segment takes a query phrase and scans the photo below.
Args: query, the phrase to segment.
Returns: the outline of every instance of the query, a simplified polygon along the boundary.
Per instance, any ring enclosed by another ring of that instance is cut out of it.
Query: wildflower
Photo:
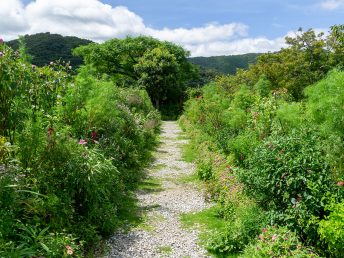
[[[68,66],[69,69],[72,69],[72,66]]]
[[[84,145],[87,144],[87,141],[86,141],[82,139],[80,139],[79,143],[80,145]]]
[[[275,233],[272,237],[272,241],[275,241],[277,239],[277,235]]]
[[[48,64],[53,65],[54,65],[54,61],[53,63],[52,61]]]
[[[67,250],[67,254],[69,255],[73,255],[73,250],[71,246],[69,245],[67,245],[65,246]]]
[[[337,186],[341,187],[344,186],[344,181],[338,181],[337,184]]]
[[[49,127],[48,130],[47,137],[48,135],[48,140],[51,141],[53,140],[54,129],[51,127]]]
[[[267,232],[267,230],[268,229],[264,228],[262,230],[263,233]]]
[[[2,57],[4,55],[3,52],[0,51],[0,57]]]
[[[92,131],[91,134],[91,138],[94,140],[96,140],[97,136],[97,133],[94,131]]]

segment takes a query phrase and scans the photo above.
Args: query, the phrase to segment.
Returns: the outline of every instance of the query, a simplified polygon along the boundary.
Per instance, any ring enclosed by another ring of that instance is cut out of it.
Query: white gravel
[[[192,174],[194,170],[194,165],[183,161],[182,160],[180,147],[188,141],[177,139],[181,132],[180,128],[176,122],[164,122],[162,126],[161,144],[156,153],[156,159],[148,173],[151,177],[159,179],[162,187],[162,191],[153,191],[145,192],[141,190],[136,193],[139,200],[140,208],[147,211],[145,215],[146,219],[145,226],[132,229],[128,232],[119,231],[108,240],[107,244],[110,249],[106,257],[132,258],[161,257],[209,257],[204,249],[197,244],[198,234],[197,230],[185,230],[182,226],[180,220],[180,214],[188,212],[197,212],[209,207],[211,205],[206,203],[202,194],[191,183],[183,183],[179,178]]]

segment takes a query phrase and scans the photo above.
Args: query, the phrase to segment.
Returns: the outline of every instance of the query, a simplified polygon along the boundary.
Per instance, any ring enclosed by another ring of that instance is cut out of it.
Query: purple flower
[[[80,139],[79,143],[80,145],[84,145],[87,144],[87,141],[86,141],[82,139]]]

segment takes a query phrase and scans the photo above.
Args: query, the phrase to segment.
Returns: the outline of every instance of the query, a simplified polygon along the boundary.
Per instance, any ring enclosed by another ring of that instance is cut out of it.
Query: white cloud
[[[322,8],[330,10],[338,9],[339,8],[343,8],[344,6],[344,0],[325,0],[320,3],[322,4],[320,4]]]
[[[18,31],[22,31],[28,29],[28,26],[23,15],[23,6],[19,0],[8,1],[6,0],[0,0],[0,31],[1,33],[6,35],[7,34],[13,36],[12,33],[14,33],[14,34]]]
[[[219,24],[215,23],[189,29],[183,28],[175,28],[177,29],[166,28],[159,30],[145,25],[143,19],[123,6],[113,7],[103,3],[99,0],[59,0],[55,1],[47,0],[36,0],[25,7],[20,0],[0,0],[0,36],[7,40],[15,38],[19,35],[26,34],[32,34],[42,32],[58,33],[64,35],[71,35],[89,39],[100,42],[114,37],[122,38],[128,35],[149,35],[162,40],[172,41],[183,46],[187,49],[191,51],[192,56],[200,56],[223,55],[238,54],[252,52],[260,52],[275,51],[283,47],[284,40],[280,38],[272,40],[263,37],[253,38],[248,38],[248,28],[245,24],[239,23]]]
[[[166,40],[176,42],[181,44],[185,44],[211,42],[215,40],[228,40],[240,37],[246,36],[248,28],[246,25],[239,23],[233,23],[224,25],[214,24],[210,24],[203,27],[194,28],[190,29],[181,28],[175,29],[170,29],[166,28],[162,30],[156,30],[149,28],[145,29],[147,34],[162,40]]]
[[[286,46],[284,42],[284,38],[279,38],[272,40],[262,37],[257,38],[246,38],[233,41],[229,42],[223,41],[217,41],[204,44],[194,45],[190,45],[186,46],[191,52],[193,56],[214,56],[228,54],[232,55],[248,53],[260,53],[277,51]]]

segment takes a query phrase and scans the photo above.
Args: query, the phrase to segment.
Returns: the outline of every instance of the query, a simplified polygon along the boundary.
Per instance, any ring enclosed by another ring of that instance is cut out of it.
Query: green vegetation
[[[197,227],[202,232],[200,236],[200,239],[203,244],[206,244],[209,239],[210,234],[218,233],[224,231],[226,226],[225,222],[219,215],[218,207],[215,206],[197,213],[188,213],[184,214],[181,216],[181,220],[183,224],[186,228],[190,228]]]
[[[144,168],[151,160],[151,153],[157,143],[157,135],[159,131],[160,115],[154,108],[146,91],[134,87],[128,83],[125,89],[103,76],[97,77],[91,66],[82,66],[76,76],[72,76],[69,65],[62,62],[55,62],[43,67],[38,67],[30,63],[22,43],[19,53],[4,44],[0,43],[0,168],[0,257],[82,257],[92,255],[92,251],[102,238],[109,236],[117,228],[128,222],[134,225],[140,223],[140,219],[137,215],[132,190],[137,188],[144,175]],[[154,190],[158,187],[158,183],[146,180],[140,187]]]
[[[161,253],[168,254],[172,252],[172,247],[170,246],[160,246],[159,248],[158,246],[158,251]]]
[[[185,97],[185,91],[187,87],[192,85],[197,76],[197,71],[187,60],[189,53],[181,47],[169,42],[163,42],[150,37],[141,36],[139,37],[128,37],[124,39],[113,39],[101,44],[92,44],[80,47],[74,50],[74,54],[83,57],[85,64],[92,64],[97,74],[106,74],[113,80],[124,87],[129,84],[146,89],[155,107],[161,111],[163,118],[171,119],[175,119],[182,110],[182,104]]]
[[[245,70],[249,68],[249,65],[257,63],[256,61],[260,54],[254,53],[238,55],[223,56],[201,57],[195,57],[189,58],[190,62],[194,64],[199,66],[200,68],[205,69],[212,71],[216,71],[221,74],[225,74],[234,75],[237,69],[243,69]]]
[[[219,255],[237,254],[246,257],[342,257],[343,227],[344,171],[343,167],[344,157],[343,135],[344,72],[342,72],[344,47],[344,25],[332,26],[329,36],[318,35],[312,30],[300,31],[295,38],[286,38],[288,47],[276,53],[263,54],[258,57],[257,62],[246,71],[239,69],[235,75],[217,77],[213,82],[198,90],[189,92],[190,99],[186,102],[184,115],[180,119],[181,125],[191,138],[191,142],[186,152],[186,157],[196,152],[197,176],[205,182],[208,197],[219,204],[218,215],[227,225],[222,232],[211,236],[207,243],[208,250]]]
[[[23,41],[24,39],[26,45],[27,53],[32,58],[31,62],[38,66],[42,66],[47,65],[51,62],[54,62],[58,60],[62,61],[69,62],[72,67],[79,67],[83,63],[81,58],[72,55],[72,49],[83,45],[87,45],[93,42],[88,40],[70,36],[64,37],[57,34],[51,34],[48,32],[46,33],[40,33],[32,35],[27,35],[23,36]],[[13,40],[5,43],[10,47],[15,50],[19,50],[19,40]]]
[[[221,257],[241,256],[246,257],[341,257],[343,252],[344,148],[344,25],[332,26],[328,35],[317,34],[312,30],[300,31],[295,38],[286,37],[288,47],[278,52],[259,55],[247,70],[238,69],[235,75],[216,76],[213,72],[202,70],[200,78],[196,68],[188,60],[189,53],[177,45],[147,37],[113,39],[101,44],[92,43],[73,50],[75,54],[83,57],[85,64],[74,74],[62,54],[57,54],[61,60],[41,67],[31,64],[39,56],[26,51],[31,45],[28,35],[20,40],[17,51],[0,42],[0,257],[81,257],[92,254],[92,249],[105,237],[109,236],[115,229],[128,223],[134,226],[146,226],[136,207],[132,190],[160,191],[160,181],[145,177],[144,168],[151,160],[151,153],[157,143],[160,120],[159,108],[164,118],[177,118],[187,95],[185,111],[179,122],[192,140],[184,150],[183,159],[197,163],[196,175],[205,185],[207,198],[217,202],[217,206],[197,214],[184,214],[183,221],[187,224],[201,224],[201,239],[211,253]],[[68,50],[84,43],[72,38],[64,45],[66,38],[57,37],[55,42],[48,47],[56,53],[58,46]],[[44,65],[48,52],[44,55],[37,64]],[[160,247],[161,252],[170,253],[170,247]],[[50,34],[39,34],[43,41]],[[194,181],[192,176],[180,180]],[[197,86],[212,81],[201,89]]]

